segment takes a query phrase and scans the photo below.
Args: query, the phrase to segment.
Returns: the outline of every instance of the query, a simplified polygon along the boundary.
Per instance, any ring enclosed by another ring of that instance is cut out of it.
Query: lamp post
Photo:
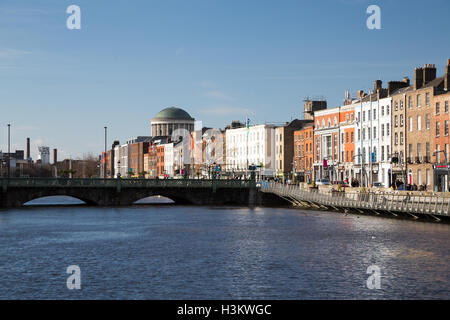
[[[105,134],[104,151],[104,165],[103,169],[104,179],[106,179],[107,171],[107,162],[106,164],[107,158],[107,128],[105,125],[104,130],[105,130]]]
[[[9,124],[7,125],[8,129],[8,154],[7,171],[7,177],[10,178],[10,157],[11,159],[10,150],[10,127],[11,125]]]

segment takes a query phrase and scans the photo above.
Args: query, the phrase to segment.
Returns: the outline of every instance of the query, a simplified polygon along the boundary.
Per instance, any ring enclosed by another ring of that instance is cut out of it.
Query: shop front
[[[433,190],[436,192],[450,192],[449,187],[450,189],[449,180],[449,175],[450,165],[440,164],[438,164],[433,166],[434,184]]]

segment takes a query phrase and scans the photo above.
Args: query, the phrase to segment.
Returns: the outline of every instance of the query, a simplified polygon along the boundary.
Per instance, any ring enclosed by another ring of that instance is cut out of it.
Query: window
[[[331,126],[331,121],[332,120],[328,119],[327,124],[328,124],[328,128],[332,127]]]
[[[384,124],[382,124],[381,127],[381,137],[384,137]]]
[[[426,93],[426,106],[430,106],[430,93]]]
[[[421,131],[421,116],[419,116],[421,115],[417,116],[417,130],[420,131]]]
[[[390,136],[390,126],[388,125],[386,125],[386,130],[387,134],[385,135]]]
[[[421,150],[421,143],[418,143],[417,146],[417,157],[421,158],[422,155]]]
[[[337,118],[335,115],[334,120],[334,126],[337,126]]]
[[[358,141],[362,140],[361,139],[361,131],[362,130],[358,129]]]
[[[421,185],[422,184],[421,175],[421,171],[419,168],[417,171],[417,177],[418,185]]]
[[[384,161],[384,146],[382,146],[381,149],[381,161]]]
[[[360,121],[361,117],[360,116],[360,112],[358,112],[357,121]]]
[[[409,123],[408,128],[409,126],[409,131],[412,132],[413,130],[413,122],[412,117],[409,117]]]
[[[377,130],[376,129],[378,128],[374,127],[373,128],[373,139],[376,139],[377,137]]]
[[[361,121],[365,121],[365,112],[364,110],[362,114],[363,116],[363,120]]]
[[[386,115],[389,115],[390,111],[390,107],[388,104],[386,107]]]
[[[430,143],[428,142],[426,142],[426,159],[427,157],[426,161],[427,160],[426,162],[429,162],[430,160],[430,152],[431,154],[430,147]]]
[[[342,151],[341,154],[341,160],[343,163],[344,159],[344,151]]]
[[[381,109],[381,116],[384,116],[384,106],[382,106]]]
[[[359,165],[360,162],[361,150],[362,149],[358,148],[357,162]]]
[[[362,131],[362,140],[363,140],[367,139],[365,137],[365,128],[363,128]]]
[[[419,93],[417,96],[417,108],[420,108],[421,106],[421,96]]]
[[[435,110],[437,115],[440,114],[440,103],[438,102],[436,102],[436,106]]]
[[[344,133],[342,133],[341,136],[341,143],[344,143]],[[348,142],[348,141],[347,140],[347,142]]]
[[[373,109],[373,120],[376,120],[376,109]]]
[[[346,162],[350,162],[349,157],[349,151],[346,151]]]
[[[398,134],[396,131],[395,136],[395,145],[398,145]]]
[[[346,114],[346,122],[350,121],[349,120],[349,114]]]
[[[322,123],[322,128],[325,128],[325,121],[323,118]]]
[[[403,132],[400,132],[400,145],[403,145]]]
[[[426,129],[429,130],[430,130],[430,116],[428,113],[426,116]]]
[[[372,120],[371,119],[371,111],[369,110],[367,111],[368,117],[368,121]]]
[[[398,117],[399,116],[395,115],[394,120],[395,127],[398,127]]]
[[[449,113],[449,101],[445,101],[444,107],[444,111],[445,113]]]
[[[367,128],[368,139],[370,140],[371,138],[371,129],[369,128]]]
[[[412,104],[413,104],[412,100],[412,96],[409,96],[408,99],[408,108],[411,109],[412,109]]]
[[[400,100],[400,110],[403,110],[403,100]]]
[[[440,122],[436,122],[436,136],[439,137],[440,135]]]
[[[426,169],[426,184],[429,185],[431,180],[431,178],[430,169]]]
[[[316,126],[318,129],[320,128],[319,121],[317,121]]]
[[[395,111],[398,111],[398,103],[399,102],[395,101],[394,108]]]
[[[347,131],[346,136],[346,143],[349,143],[349,135]]]
[[[413,148],[412,144],[409,144],[408,147],[408,156],[410,160],[411,161],[413,157]]]
[[[354,132],[351,132],[351,141],[353,144],[354,140]]]
[[[400,117],[400,126],[403,126],[404,122],[403,121],[403,114],[401,114]]]
[[[444,132],[445,136],[448,136],[449,132],[449,122],[447,119],[444,124]]]

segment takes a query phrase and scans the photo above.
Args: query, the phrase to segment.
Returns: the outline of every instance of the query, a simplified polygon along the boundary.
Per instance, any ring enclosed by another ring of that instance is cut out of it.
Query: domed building
[[[170,136],[174,130],[181,128],[188,130],[190,132],[194,131],[194,127],[195,119],[190,116],[187,112],[180,108],[174,107],[170,107],[160,111],[151,121],[151,134],[153,137],[158,136]]]

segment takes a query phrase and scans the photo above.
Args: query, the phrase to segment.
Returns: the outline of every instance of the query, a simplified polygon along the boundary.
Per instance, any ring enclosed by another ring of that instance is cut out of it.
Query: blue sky
[[[159,1],[146,0],[69,0],[1,0],[0,9],[0,149],[6,150],[6,124],[12,123],[12,149],[25,149],[26,137],[31,137],[33,158],[40,143],[58,149],[60,157],[77,157],[89,152],[97,154],[103,150],[103,126],[109,126],[109,145],[114,138],[123,142],[130,137],[150,134],[150,119],[160,110],[169,106],[180,106],[206,126],[221,128],[233,120],[243,120],[248,115],[253,123],[282,122],[302,116],[302,99],[306,96],[326,96],[329,107],[340,105],[347,88],[354,96],[358,89],[371,89],[374,80],[398,80],[405,76],[412,77],[413,68],[428,63],[435,63],[441,76],[445,64],[450,55],[449,20],[450,2],[446,0],[414,1],[408,0],[385,1],[347,0],[300,1],[222,0]],[[381,7],[382,30],[369,30],[366,26],[366,9],[372,3]],[[66,8],[73,4],[81,6],[81,30],[67,30],[66,25]]]

